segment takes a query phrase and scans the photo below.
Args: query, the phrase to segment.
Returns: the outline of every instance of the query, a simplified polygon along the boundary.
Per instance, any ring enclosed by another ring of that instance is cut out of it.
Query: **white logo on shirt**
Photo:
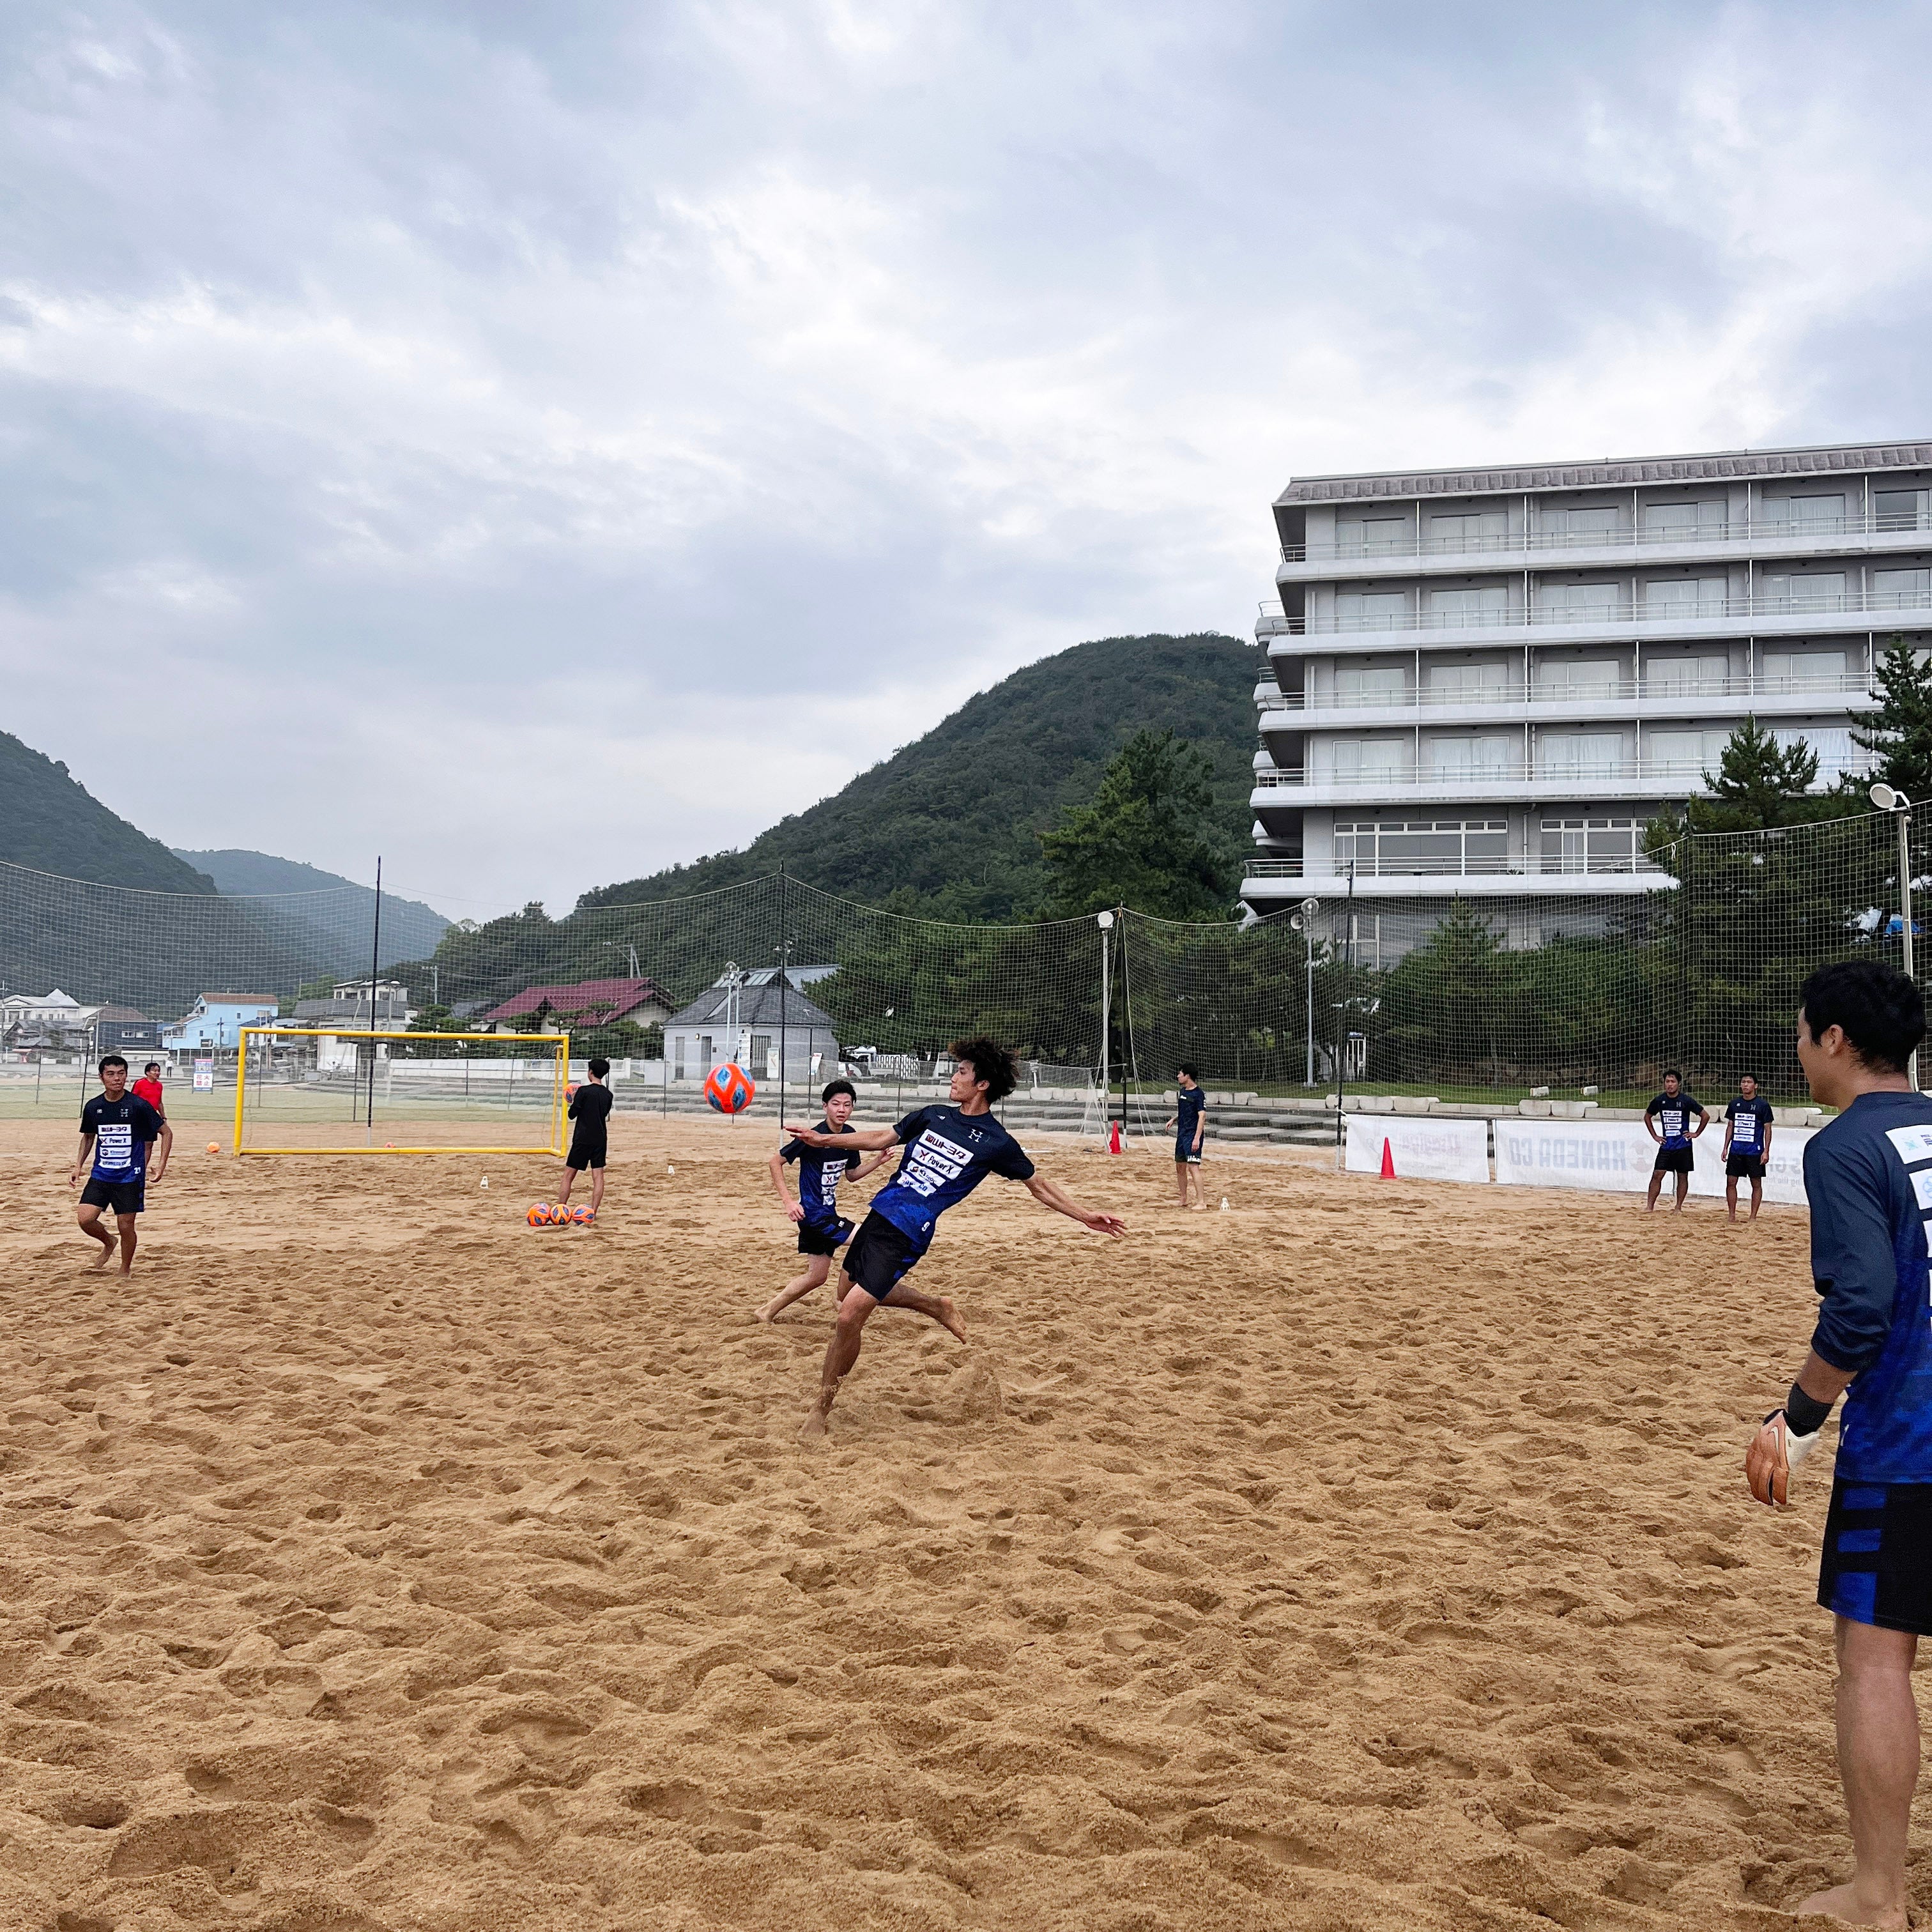
[[[1886,1136],[1896,1150],[1902,1162],[1909,1164],[1918,1161],[1932,1160],[1932,1126],[1914,1125],[1887,1130]]]
[[[968,1149],[929,1128],[910,1148],[897,1179],[898,1184],[922,1196],[928,1196],[946,1183],[958,1179],[974,1157]]]
[[[98,1128],[96,1168],[101,1172],[119,1172],[130,1168],[134,1163],[134,1137],[131,1125],[126,1123],[104,1123]]]

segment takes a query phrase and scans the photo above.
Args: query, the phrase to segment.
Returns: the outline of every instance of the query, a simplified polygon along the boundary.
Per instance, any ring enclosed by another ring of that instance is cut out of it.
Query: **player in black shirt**
[[[1769,1103],[1759,1097],[1755,1076],[1747,1074],[1740,1078],[1738,1096],[1727,1104],[1725,1115],[1726,1196],[1730,1221],[1737,1219],[1738,1180],[1748,1178],[1751,1190],[1750,1220],[1756,1220],[1762,1201],[1764,1174],[1773,1132],[1773,1111]]]
[[[1648,1133],[1659,1144],[1647,1196],[1647,1211],[1654,1210],[1665,1174],[1676,1176],[1676,1199],[1673,1211],[1682,1211],[1694,1168],[1694,1141],[1709,1124],[1708,1112],[1682,1089],[1680,1074],[1673,1068],[1665,1072],[1664,1090],[1654,1097],[1646,1110],[1645,1124]]]
[[[560,1206],[567,1204],[576,1175],[588,1168],[592,1175],[591,1213],[594,1219],[603,1198],[608,1147],[608,1123],[614,1102],[614,1095],[604,1083],[610,1070],[608,1060],[599,1058],[588,1061],[588,1079],[579,1086],[569,1102],[568,1117],[575,1124],[562,1187],[556,1198]]]
[[[1167,1124],[1177,1130],[1174,1150],[1179,1205],[1184,1210],[1190,1207],[1190,1175],[1192,1177],[1195,1208],[1204,1212],[1207,1205],[1200,1167],[1204,1134],[1205,1094],[1199,1088],[1198,1072],[1192,1066],[1183,1064],[1178,1071],[1177,1114]]]
[[[150,1102],[128,1090],[128,1063],[119,1055],[109,1055],[98,1063],[103,1092],[86,1102],[80,1115],[81,1137],[69,1184],[80,1185],[82,1168],[92,1154],[92,1172],[82,1193],[76,1218],[82,1232],[102,1245],[93,1268],[101,1270],[118,1248],[123,1276],[130,1273],[136,1246],[136,1216],[145,1210],[145,1185],[163,1180],[172,1145],[172,1130]],[[112,1230],[100,1225],[104,1210],[112,1212],[116,1226]],[[158,1142],[158,1153],[150,1170],[148,1148]]]
[[[883,1151],[868,1162],[856,1151],[809,1147],[794,1138],[772,1154],[768,1165],[773,1189],[790,1221],[797,1226],[797,1252],[806,1258],[804,1269],[758,1312],[758,1320],[766,1323],[826,1281],[837,1250],[850,1238],[854,1224],[838,1213],[837,1190],[843,1179],[861,1180],[890,1160],[890,1154]],[[828,1084],[821,1094],[825,1115],[817,1131],[842,1137],[854,1132],[849,1121],[856,1098],[851,1083],[841,1078]],[[794,1160],[799,1166],[799,1198],[794,1201],[785,1186],[784,1168]],[[848,1283],[842,1278],[839,1294],[842,1300]]]

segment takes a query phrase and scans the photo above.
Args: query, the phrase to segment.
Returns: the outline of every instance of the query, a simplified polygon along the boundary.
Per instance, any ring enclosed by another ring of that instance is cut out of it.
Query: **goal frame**
[[[239,1031],[233,1151],[236,1156],[521,1154],[562,1157],[566,1151],[563,1138],[570,1035],[561,1033],[511,1034],[474,1031],[422,1032],[408,1030],[301,1028],[266,1025],[244,1026]],[[317,1147],[243,1147],[248,1045],[254,1036],[365,1040],[462,1040],[551,1046],[554,1061],[554,1090],[550,1109],[550,1140],[544,1145],[375,1146],[371,1122],[368,1144]]]

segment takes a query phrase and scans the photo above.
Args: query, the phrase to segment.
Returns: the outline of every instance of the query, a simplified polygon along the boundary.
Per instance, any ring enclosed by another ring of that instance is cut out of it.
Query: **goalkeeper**
[[[1856,1858],[1851,1880],[1786,1909],[1867,1924],[1906,1926],[1907,1832],[1919,1761],[1918,1715],[1910,1678],[1918,1637],[1932,1634],[1932,1322],[1928,1322],[1928,1230],[1932,1222],[1932,1100],[1915,1090],[1906,1069],[1925,1032],[1923,999],[1910,979],[1878,962],[1854,960],[1820,968],[1801,987],[1796,1048],[1814,1098],[1840,1112],[1804,1148],[1804,1176],[1811,1216],[1812,1268],[1821,1305],[1809,1354],[1786,1399],[1759,1430],[1746,1456],[1746,1480],[1760,1502],[1786,1503],[1791,1472],[1810,1449],[1838,1396],[1848,1389],[1825,1535],[1817,1600],[1835,1616],[1837,1746]]]

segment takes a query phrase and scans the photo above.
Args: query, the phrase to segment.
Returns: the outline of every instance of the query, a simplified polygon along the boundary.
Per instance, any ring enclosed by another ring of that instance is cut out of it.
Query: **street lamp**
[[[1312,936],[1312,920],[1321,906],[1319,900],[1312,896],[1304,898],[1289,921],[1292,929],[1304,933],[1306,950],[1305,966],[1306,999],[1306,1056],[1305,1085],[1312,1089],[1316,1084],[1315,1065]]]
[[[1912,802],[1904,794],[1882,782],[1870,786],[1868,796],[1879,811],[1893,815],[1896,826],[1898,850],[1904,970],[1908,979],[1915,979],[1909,833]],[[1918,1057],[1916,1050],[1910,1058],[1908,1072],[1912,1090],[1918,1090]]]

